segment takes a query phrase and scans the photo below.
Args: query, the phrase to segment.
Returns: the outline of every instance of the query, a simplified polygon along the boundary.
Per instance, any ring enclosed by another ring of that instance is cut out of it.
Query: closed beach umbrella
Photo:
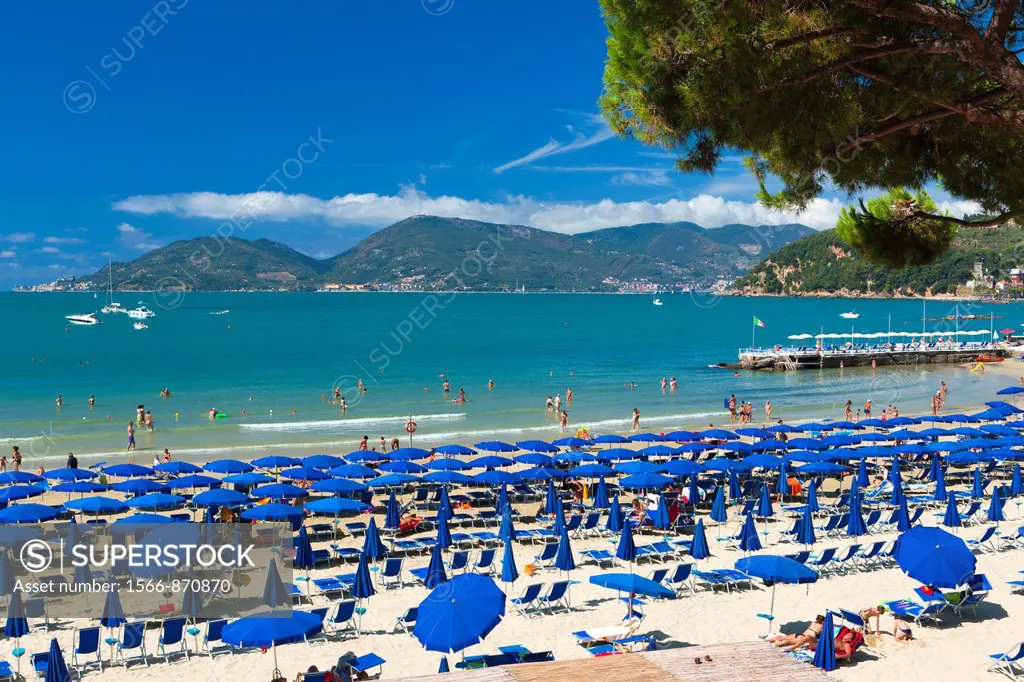
[[[386,504],[386,508],[384,528],[390,530],[397,530],[401,524],[401,516],[395,492],[392,489]]]
[[[935,480],[935,488],[932,499],[936,502],[945,501],[947,496],[945,481],[945,474],[941,467]]]
[[[932,456],[929,471],[928,479],[933,482],[937,480],[938,477],[942,475],[941,464],[939,455],[937,453]]]
[[[616,557],[621,560],[631,563],[636,559],[636,548],[631,528],[629,524],[623,524],[622,530],[616,551]]]
[[[285,605],[290,604],[290,597],[286,592],[274,559],[271,559],[268,568],[268,573],[265,581],[262,600],[263,604],[273,609]]]
[[[659,529],[666,530],[671,526],[671,521],[663,493],[659,494],[657,506],[654,510],[648,510],[647,513],[654,526]]]
[[[502,512],[502,517],[499,530],[499,536],[506,544],[509,543],[515,539],[515,530],[512,517],[512,509],[511,505],[506,505]]]
[[[1024,481],[1022,481],[1021,471],[1019,463],[1015,463],[1012,476],[1010,488],[1010,494],[1015,497],[1024,493]]]
[[[893,484],[890,496],[890,503],[894,506],[898,506],[900,501],[904,496],[903,486],[901,481],[895,481]]]
[[[848,508],[849,506],[849,518],[848,525],[846,530],[847,534],[854,537],[867,534],[867,530],[862,515],[862,500],[859,491],[855,486],[850,489]]]
[[[599,479],[594,496],[593,509],[606,509],[610,507],[605,479],[602,475]]]
[[[372,561],[377,561],[383,558],[386,554],[386,549],[380,537],[375,518],[371,517],[364,538],[362,552],[366,557]]]
[[[368,558],[365,553],[361,553],[359,559],[354,581],[350,590],[351,596],[357,599],[367,599],[371,597],[375,594],[368,565]]]
[[[504,508],[510,505],[508,497],[507,486],[503,481],[496,497],[495,509],[498,514],[503,513]]]
[[[56,638],[52,638],[50,644],[46,662],[45,682],[68,682],[71,677],[59,645]]]
[[[623,524],[625,521],[623,512],[620,503],[618,494],[617,496],[616,494],[609,509],[609,516],[607,522],[607,529],[611,532],[620,532]]]
[[[993,491],[993,492],[987,512],[987,516],[988,520],[994,522],[998,525],[999,521],[1004,521],[1005,517],[1003,513],[1003,502],[1001,498],[1000,490],[997,486]]]
[[[448,486],[441,486],[440,497],[438,507],[438,517],[443,516],[451,520],[454,516],[454,511],[449,497]]]
[[[818,575],[815,571],[796,561],[785,557],[772,555],[760,555],[739,559],[735,565],[736,570],[753,577],[760,578],[771,585],[772,593],[769,614],[758,614],[768,621],[768,631],[770,634],[774,615],[775,587],[777,583],[790,584],[809,584],[817,581]]]
[[[789,493],[789,487],[785,463],[784,463],[779,466],[778,476],[776,483],[777,484],[776,491],[780,496],[782,498]]]
[[[728,473],[729,497],[730,501],[736,501],[742,498],[742,494],[737,471],[731,468]]]
[[[947,506],[942,521],[942,525],[953,528],[962,526],[961,518],[958,509],[954,493],[950,491],[947,497]]]
[[[974,574],[976,567],[976,559],[963,540],[939,528],[934,527],[918,526],[900,535],[896,544],[894,556],[899,566],[908,576],[924,585],[940,588],[953,588],[963,584]]]
[[[806,491],[806,505],[812,514],[820,511],[820,507],[817,496],[817,481],[812,479]]]
[[[447,516],[443,514],[438,514],[437,519],[437,530],[436,543],[442,550],[447,549],[453,544],[450,531],[448,524]]]
[[[889,479],[894,485],[902,480],[900,468],[900,461],[898,455],[893,455],[889,475]]]
[[[559,535],[565,524],[564,513],[564,508],[560,498],[556,498],[555,509],[553,515],[552,532]]]
[[[553,565],[560,571],[569,572],[575,569],[576,565],[569,538],[567,529],[563,526]]]
[[[444,569],[444,565],[441,553],[441,546],[435,545],[432,550],[431,557],[423,582],[428,589],[432,589],[449,580]]]
[[[305,526],[299,529],[298,534],[295,539],[294,549],[295,553],[293,561],[294,568],[298,569],[305,570],[308,578],[308,571],[315,566],[312,547]]]
[[[115,628],[127,621],[120,599],[118,589],[117,583],[110,583],[110,589],[106,594],[105,602],[100,620],[101,626],[109,628]]]
[[[807,546],[811,546],[815,543],[816,539],[812,514],[809,506],[805,506],[804,511],[799,523],[800,523],[796,539],[798,542]]]
[[[739,548],[745,552],[754,552],[759,551],[762,547],[752,515],[748,513],[745,518],[739,537]]]
[[[553,479],[548,479],[548,483],[546,492],[545,501],[544,512],[549,515],[554,513],[557,508],[557,501],[558,497],[555,490]]]
[[[897,530],[902,533],[910,529],[911,525],[906,497],[905,495],[901,497],[899,505],[897,509]]]
[[[4,548],[0,548],[0,596],[8,595],[15,592],[15,586],[16,582],[13,567],[8,550]]]
[[[512,543],[507,540],[504,544],[504,550],[502,564],[502,569],[501,578],[502,582],[513,583],[518,579],[519,575],[515,562]]]
[[[21,590],[13,592],[9,603],[6,610],[7,616],[5,621],[4,632],[5,637],[12,639],[19,639],[29,633],[29,630],[23,602]]]
[[[813,665],[827,672],[837,669],[837,664],[834,638],[832,634],[834,630],[833,621],[833,617],[831,611],[826,611],[822,631],[823,636],[819,638],[814,653],[812,660]]]
[[[983,485],[980,467],[974,467],[973,476],[971,498],[974,499],[981,499],[983,495]]]
[[[701,502],[700,493],[700,489],[698,483],[698,475],[695,473],[690,476],[688,489],[687,490],[687,497],[689,504],[695,507]]]
[[[760,491],[758,503],[756,509],[757,516],[762,517],[770,517],[774,515],[774,509],[769,494],[767,482],[763,482]]]
[[[711,555],[704,528],[703,519],[698,519],[690,545],[689,553],[695,560],[701,560],[710,557]]]
[[[721,486],[717,486],[715,495],[710,514],[710,518],[720,524],[727,522],[728,518],[725,499],[724,488]]]
[[[440,589],[436,589],[419,604],[417,619],[412,633],[427,650],[445,653],[455,653],[480,642],[501,622],[505,612],[505,595],[491,577],[468,573],[454,578]]]
[[[439,674],[449,673],[450,671],[449,664],[446,656],[442,656],[440,662],[438,670]]]

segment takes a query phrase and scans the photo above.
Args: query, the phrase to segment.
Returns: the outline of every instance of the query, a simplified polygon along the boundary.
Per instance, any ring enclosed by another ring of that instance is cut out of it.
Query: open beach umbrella
[[[780,556],[770,555],[759,555],[739,559],[735,564],[736,570],[750,576],[762,579],[772,587],[772,593],[769,614],[757,614],[768,621],[768,631],[770,634],[774,617],[775,586],[779,583],[790,584],[809,584],[817,581],[818,575],[815,571],[792,559]]]
[[[108,476],[123,477],[140,477],[151,476],[155,474],[155,470],[149,467],[133,463],[120,463],[102,468],[101,471]]]
[[[280,472],[280,476],[285,479],[289,480],[313,482],[316,481],[322,481],[331,477],[324,469],[303,465],[304,466],[293,467]]]
[[[981,499],[983,495],[983,485],[980,467],[975,467],[973,471],[973,475],[971,497],[973,499]]]
[[[509,484],[515,484],[520,480],[516,474],[510,472],[498,470],[488,469],[487,471],[477,474],[472,477],[477,483],[488,485]]]
[[[107,497],[101,496],[93,496],[65,502],[63,506],[67,509],[84,513],[93,514],[117,514],[128,511],[129,507],[122,501]]]
[[[899,536],[894,551],[894,556],[899,566],[908,576],[924,585],[939,588],[953,588],[965,583],[975,572],[976,559],[963,540],[939,528],[922,526],[917,526]]]
[[[500,441],[487,441],[475,444],[474,447],[485,452],[512,452],[518,449],[516,446]]]
[[[316,481],[309,486],[311,491],[339,495],[344,494],[361,493],[367,491],[368,487],[361,483],[344,478],[328,478],[330,479]]]
[[[426,463],[425,468],[429,470],[440,471],[463,471],[474,467],[468,462],[452,458],[442,458]]]
[[[153,492],[127,500],[127,506],[136,509],[147,511],[153,511],[179,509],[186,504],[187,500],[183,497],[167,493],[157,492]]]
[[[530,452],[518,455],[513,458],[515,462],[523,464],[528,464],[532,466],[543,467],[550,467],[554,465],[555,461],[552,456],[541,453]]]
[[[640,474],[624,477],[620,482],[621,487],[629,489],[660,489],[668,486],[673,482],[672,478],[660,474],[652,473]]]
[[[330,469],[327,473],[332,477],[348,479],[367,479],[377,477],[377,472],[369,467],[359,464],[344,464]]]
[[[695,560],[701,560],[710,557],[711,555],[704,527],[703,520],[699,518],[695,527],[693,536],[690,545],[689,553]]]
[[[502,564],[501,582],[513,583],[518,579],[519,575],[516,565],[514,556],[512,543],[505,540]]]
[[[953,528],[962,526],[962,522],[957,505],[954,492],[950,491],[947,497],[947,505],[941,524],[947,527]]]
[[[675,598],[675,593],[669,588],[648,578],[632,573],[602,573],[590,577],[589,583],[619,592],[628,594],[629,598],[625,599],[629,610],[625,620],[632,619],[633,615],[634,596],[645,596],[653,598]]]
[[[10,506],[5,509],[0,510],[0,523],[16,524],[29,523],[38,523],[51,520],[55,518],[60,514],[59,510],[48,506],[32,503],[24,503]]]
[[[448,517],[444,514],[439,513],[437,517],[437,526],[436,545],[442,550],[448,549],[453,544],[448,523]]]
[[[314,500],[303,504],[303,508],[306,512],[318,515],[338,517],[342,515],[360,513],[368,509],[369,506],[360,501],[348,498],[338,497],[329,497]]]
[[[688,459],[673,459],[663,464],[661,468],[665,474],[676,477],[692,476],[704,472],[705,468],[700,464]]]
[[[293,530],[297,531],[302,522],[304,513],[302,509],[284,503],[269,503],[255,506],[241,511],[241,518],[250,521],[286,521],[291,523]]]
[[[273,483],[254,488],[251,492],[252,496],[257,499],[264,498],[275,500],[291,499],[309,496],[309,492],[304,488],[288,483]]]
[[[816,541],[813,519],[812,513],[810,507],[805,505],[802,517],[799,522],[799,528],[796,537],[796,541],[809,547],[813,545]]]
[[[752,514],[748,513],[745,517],[739,536],[739,548],[745,552],[755,552],[761,550],[762,546],[754,521]]]
[[[300,642],[322,631],[322,619],[314,613],[291,609],[265,612],[241,618],[225,625],[222,631],[222,642],[238,647],[273,649],[274,670],[270,678],[277,679],[281,678],[276,655],[276,645]]]
[[[935,480],[935,489],[932,497],[933,501],[938,502],[945,501],[947,496],[945,481],[945,474],[944,470],[940,468],[937,478]]]
[[[622,526],[625,521],[624,514],[621,507],[619,499],[619,495],[616,494],[609,509],[609,515],[606,528],[611,532],[616,533],[621,531]]]
[[[379,466],[379,470],[389,473],[396,474],[414,474],[416,475],[425,473],[429,470],[424,466],[415,462],[409,461],[393,461],[383,463]]]
[[[515,447],[521,450],[554,454],[558,452],[559,448],[553,444],[540,440],[524,440],[516,443]]]
[[[111,487],[89,480],[71,481],[59,483],[51,487],[51,491],[65,493],[94,494],[107,491]],[[153,481],[142,479],[135,479],[126,482],[129,483],[138,483],[151,484],[163,488],[163,487]],[[121,489],[119,492],[128,492]]]
[[[153,467],[156,472],[175,475],[192,474],[199,473],[203,470],[196,465],[189,462],[181,461],[172,461],[170,462],[164,462]]]
[[[110,486],[112,490],[133,495],[141,495],[153,492],[169,492],[169,488],[161,483],[150,479],[141,478],[137,478],[121,482],[114,485]],[[82,481],[71,484],[60,484],[54,487],[54,491],[65,485],[93,485],[102,488],[107,487],[87,481]]]
[[[911,525],[906,497],[905,495],[901,497],[897,511],[897,520],[896,522],[897,530],[902,533],[910,529]]]
[[[397,530],[401,524],[401,516],[395,492],[392,489],[386,504],[386,508],[384,528],[390,530]]]
[[[96,473],[87,469],[67,468],[59,468],[44,472],[43,477],[49,480],[67,481],[88,480],[98,477]]]
[[[833,621],[833,617],[831,611],[826,611],[822,631],[826,636],[820,637],[816,646],[812,660],[813,665],[827,672],[834,670],[838,667],[836,657],[834,636],[833,638],[832,634],[834,630]]]
[[[412,633],[427,650],[445,653],[453,653],[483,641],[504,616],[506,596],[490,577],[472,573],[467,573],[454,578],[441,588],[435,589],[419,604],[417,619]]]
[[[1010,386],[999,390],[995,393],[998,395],[1014,395],[1024,393],[1024,387],[1014,386]]]
[[[599,479],[594,495],[593,508],[596,509],[607,509],[610,505],[607,492],[607,488],[605,479],[602,475]]]
[[[251,464],[237,460],[229,459],[222,459],[206,463],[203,467],[204,471],[223,474],[236,474],[253,472],[254,468]]]
[[[383,558],[386,554],[386,549],[380,537],[375,518],[371,517],[364,537],[364,541],[362,551],[363,555],[372,561],[377,561]]]
[[[726,523],[728,519],[724,490],[723,486],[717,486],[710,514],[710,518],[715,521],[720,525]]]
[[[622,530],[615,554],[617,558],[630,563],[630,568],[632,571],[632,563],[636,558],[636,548],[630,524],[623,524]]]
[[[386,474],[367,481],[367,486],[374,488],[390,488],[404,486],[411,483],[415,483],[421,481],[418,477],[407,474],[394,473],[392,474]]]
[[[30,472],[20,471],[7,471],[0,474],[0,484],[4,485],[15,484],[30,484],[43,482],[44,478]]]
[[[488,469],[508,467],[514,465],[515,461],[509,458],[496,455],[489,455],[476,458],[468,462],[471,468],[488,468]]]
[[[343,458],[337,456],[326,454],[315,454],[301,459],[301,467],[328,470],[342,465],[345,463]]]
[[[427,450],[421,448],[409,447],[404,447],[392,451],[385,456],[393,461],[426,459],[432,454]]]
[[[201,474],[190,474],[168,481],[167,485],[172,489],[210,488],[215,487],[220,487],[223,483],[219,479]],[[224,479],[224,482],[234,482]]]
[[[443,484],[447,487],[449,485],[462,485],[471,486],[475,485],[474,479],[469,475],[453,471],[431,471],[423,476],[424,481]]]
[[[271,455],[256,459],[251,462],[253,466],[268,469],[282,469],[286,467],[296,466],[300,464],[300,459],[281,455]]]
[[[428,589],[432,589],[449,580],[444,569],[444,565],[441,553],[441,547],[435,544],[431,553],[431,558],[424,578],[423,583]]]
[[[250,487],[273,482],[274,478],[266,474],[251,472],[253,473],[238,474],[226,476],[221,479],[220,483],[227,483],[236,486]],[[208,485],[196,487],[219,488],[219,485],[214,486]],[[185,488],[192,486],[178,486]],[[201,478],[210,478],[204,476]],[[210,479],[215,481],[217,479]]]
[[[1004,521],[1005,517],[1003,513],[1003,502],[1000,493],[1000,488],[996,487],[993,491],[987,513],[988,520],[994,522],[998,525],[999,521]]]

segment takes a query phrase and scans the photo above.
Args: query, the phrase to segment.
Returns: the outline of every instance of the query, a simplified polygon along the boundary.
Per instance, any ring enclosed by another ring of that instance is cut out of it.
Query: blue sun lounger
[[[993,662],[988,669],[989,672],[1000,672],[1015,680],[1024,675],[1024,671],[1018,663],[1024,658],[1024,641],[1015,645],[1010,649],[1004,653],[990,654],[989,657]]]
[[[896,600],[885,602],[885,606],[891,611],[905,620],[915,623],[922,623],[927,620],[937,624],[940,620],[939,615],[947,608],[948,604],[944,599],[940,601],[934,601],[925,605],[909,600]]]

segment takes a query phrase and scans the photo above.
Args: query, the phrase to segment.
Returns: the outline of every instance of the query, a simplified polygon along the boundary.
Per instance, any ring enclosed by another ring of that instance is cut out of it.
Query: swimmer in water
[[[208,412],[208,418],[212,421],[216,419],[218,412],[216,408],[211,408]]]
[[[56,398],[56,406],[58,410],[60,410],[62,406],[63,400],[62,396],[60,393]]]
[[[493,379],[490,379],[487,385],[488,389],[493,389],[495,386]]]
[[[632,429],[639,430],[640,426],[640,412],[638,408],[634,408],[632,415]]]
[[[466,394],[463,388],[460,388],[459,391],[459,399],[458,399],[460,403],[465,403],[467,399]]]
[[[445,394],[449,393],[450,391],[450,385],[447,379],[446,378],[442,385],[442,389]]]
[[[342,415],[348,414],[347,413],[347,405],[346,400],[344,396],[343,395],[340,399],[340,406]]]
[[[95,399],[94,395],[90,395],[88,401],[88,403],[90,410],[94,409],[95,405]]]
[[[566,403],[571,404],[573,400],[573,389],[570,387],[568,387],[566,393]]]

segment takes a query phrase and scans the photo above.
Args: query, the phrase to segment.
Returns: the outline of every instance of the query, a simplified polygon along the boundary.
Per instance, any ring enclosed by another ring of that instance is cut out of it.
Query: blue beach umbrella
[[[192,497],[192,503],[197,506],[214,507],[220,507],[224,506],[228,507],[237,506],[250,502],[252,498],[242,493],[235,490],[221,488],[206,490],[197,494]]]
[[[942,521],[942,525],[953,528],[962,526],[961,518],[958,509],[954,493],[950,491],[947,497],[947,506]]]
[[[415,462],[409,461],[393,461],[384,463],[379,466],[379,470],[389,473],[398,474],[414,474],[416,475],[425,473],[429,470],[424,466]]]
[[[769,494],[767,482],[762,482],[758,503],[756,507],[756,516],[765,518],[774,516],[774,509]]]
[[[397,530],[401,524],[401,516],[395,492],[392,489],[386,504],[384,528],[390,530]]]
[[[594,509],[607,509],[610,505],[607,492],[607,487],[603,475],[599,480],[595,490],[593,506]]]
[[[1005,521],[1005,517],[1003,513],[1003,502],[1000,494],[1000,490],[997,486],[993,491],[987,513],[988,520],[994,522],[998,525],[999,521]]]
[[[836,657],[834,637],[832,635],[833,631],[833,617],[831,611],[826,611],[824,622],[822,628],[822,632],[827,636],[820,637],[816,646],[812,660],[813,665],[827,672],[834,670],[838,667]]]
[[[811,480],[806,493],[806,507],[813,513],[820,511],[820,507],[817,496],[817,483],[815,480]]]
[[[178,461],[160,463],[152,468],[157,472],[167,474],[178,475],[199,473],[203,470],[196,465],[189,462]]]
[[[735,501],[742,498],[742,494],[737,471],[731,469],[728,474],[728,483],[729,497],[730,501]]]
[[[383,558],[386,554],[386,549],[380,537],[375,518],[371,517],[364,538],[362,554],[372,561],[377,561]]]
[[[944,471],[940,468],[939,473],[935,481],[935,489],[932,498],[936,502],[944,501],[947,497]]]
[[[934,482],[942,473],[940,457],[937,453],[932,455],[929,469],[928,480],[932,481]]]
[[[242,461],[230,459],[222,459],[206,463],[203,467],[204,470],[212,473],[229,474],[238,474],[251,472],[255,469],[251,464]]]
[[[18,470],[20,471],[7,471],[0,474],[0,484],[4,485],[15,484],[32,484],[41,482],[45,479],[35,474]]]
[[[648,474],[639,474],[623,478],[620,482],[621,487],[629,489],[660,489],[666,487],[672,483],[673,479],[660,474],[650,473]]]
[[[312,546],[304,525],[299,530],[298,534],[295,539],[294,549],[295,553],[292,566],[296,569],[305,570],[308,578],[308,571],[313,569],[315,565]]]
[[[449,497],[448,486],[442,486],[440,493],[438,508],[438,517],[443,516],[449,519],[454,518],[454,511]]]
[[[1024,393],[1024,387],[1016,386],[1009,386],[995,392],[998,395],[1014,395]]]
[[[424,576],[423,583],[428,589],[432,589],[449,580],[444,569],[444,565],[441,553],[441,547],[435,544],[431,553],[431,558]]]
[[[350,592],[351,596],[357,599],[367,599],[371,597],[375,594],[368,565],[368,558],[365,553],[360,553],[358,565],[355,573],[355,577]]]
[[[575,569],[576,565],[571,546],[567,528],[563,525],[554,561],[554,567],[561,571],[569,572]]]
[[[343,458],[350,463],[368,463],[383,462],[388,460],[388,456],[385,454],[372,451],[357,451],[348,454]]]
[[[631,564],[636,558],[636,548],[630,524],[623,524],[620,538],[616,550],[616,557]]]
[[[343,478],[332,478],[325,480],[320,480],[315,482],[310,485],[310,491],[339,495],[365,492],[369,488],[365,485],[358,482]]]
[[[654,510],[648,510],[647,514],[655,528],[666,530],[671,527],[671,521],[664,496],[664,494],[659,494],[657,506]]]
[[[616,495],[613,500],[609,512],[609,516],[607,522],[607,529],[611,532],[620,532],[623,524],[625,523],[624,515],[622,511],[618,495]]]
[[[265,498],[273,500],[278,500],[299,498],[308,496],[308,491],[301,487],[292,484],[284,483],[276,483],[260,486],[255,488],[251,491],[251,495],[256,499]]]
[[[515,530],[512,517],[512,509],[511,505],[506,505],[502,512],[502,517],[499,530],[499,536],[505,543],[509,543],[515,539]]]
[[[553,518],[552,530],[554,534],[560,534],[565,524],[564,511],[563,503],[560,498],[556,498],[556,506]]]
[[[253,473],[238,474],[226,476],[220,481],[236,486],[244,486],[248,487],[260,485],[273,482],[274,478],[266,474],[253,472]],[[218,487],[216,486],[197,486],[200,487]]]
[[[590,577],[590,583],[602,587],[635,596],[645,596],[655,598],[673,598],[674,594],[671,589],[659,583],[644,577],[631,573],[602,573]]]
[[[51,507],[33,503],[23,503],[0,510],[0,523],[20,524],[25,523],[38,523],[51,520],[57,517],[60,513],[58,510]]]
[[[565,448],[580,448],[589,446],[593,444],[593,441],[573,436],[569,436],[558,439],[552,442],[552,445]]]
[[[399,460],[412,460],[425,459],[430,457],[430,452],[421,448],[407,447],[394,450],[386,455],[388,458],[394,461]]]
[[[296,458],[282,455],[271,455],[252,460],[252,466],[268,469],[282,469],[286,467],[296,466],[300,464],[300,460]]]
[[[4,633],[5,637],[13,639],[19,639],[30,632],[23,603],[22,592],[19,590],[13,592],[6,611],[7,615],[4,627]]]
[[[45,682],[67,682],[72,679],[68,669],[61,650],[56,638],[54,636],[51,640],[46,660]]]
[[[900,501],[904,496],[902,481],[899,480],[893,483],[892,490],[890,494],[890,503],[895,506],[898,506]]]
[[[867,534],[867,529],[862,514],[862,501],[858,488],[854,487],[850,489],[849,502],[849,519],[846,531],[847,535],[855,537]]]
[[[802,517],[799,522],[799,529],[796,537],[796,541],[807,546],[812,546],[816,541],[812,512],[809,507],[805,506]]]
[[[303,509],[311,513],[319,515],[336,517],[344,515],[361,513],[367,510],[369,506],[360,501],[348,498],[338,497],[330,497],[310,501],[303,504]]]
[[[519,482],[519,477],[515,474],[510,472],[498,470],[488,470],[471,477],[479,484],[489,485],[508,484],[514,484]]]
[[[178,509],[185,505],[186,499],[180,496],[166,493],[154,492],[127,500],[127,506],[134,509],[154,511]]]
[[[324,470],[328,470],[342,465],[345,463],[343,458],[332,455],[324,454],[317,454],[308,456],[301,460],[302,467]]]
[[[110,489],[110,486],[87,480],[82,481],[73,481],[63,482],[52,486],[51,490],[55,492],[66,493],[93,494],[104,492]],[[127,482],[130,483],[144,483],[153,484],[162,487],[152,481],[141,479],[136,479]]]
[[[84,513],[95,514],[118,514],[127,511],[129,508],[123,501],[101,496],[93,496],[65,502],[63,506],[67,509]]]
[[[665,474],[676,477],[692,476],[704,472],[705,468],[700,464],[688,459],[673,459],[663,464],[661,468]]]
[[[441,589],[435,589],[420,603],[413,634],[427,650],[443,653],[455,653],[480,642],[500,623],[505,612],[505,595],[491,577],[469,573],[454,578]]]
[[[291,523],[293,530],[297,530],[302,523],[303,515],[303,510],[288,504],[278,503],[269,503],[255,506],[241,512],[242,519],[252,521],[286,521]]]
[[[545,514],[553,514],[556,510],[558,497],[555,490],[554,484],[552,479],[548,479],[548,483],[546,491],[544,510]]]
[[[110,583],[110,589],[106,594],[105,602],[100,620],[101,626],[109,628],[115,628],[123,623],[127,622],[120,599],[117,583]]]
[[[596,478],[610,475],[614,475],[618,472],[614,469],[605,465],[592,462],[577,466],[569,470],[569,475],[573,477],[584,478]]]
[[[502,483],[500,488],[496,497],[495,507],[496,513],[503,513],[504,509],[510,505],[508,495],[506,483]]]
[[[426,463],[425,468],[429,470],[440,471],[461,471],[473,468],[470,463],[460,460],[452,458],[442,458]]]
[[[780,499],[790,492],[785,463],[783,463],[779,468],[776,484],[776,492],[780,495]]]
[[[322,618],[310,612],[289,609],[262,613],[241,618],[225,625],[222,631],[222,642],[238,647],[272,649],[274,660],[274,671],[278,670],[276,646],[282,644],[301,642],[322,631]]]
[[[408,484],[420,481],[418,477],[412,475],[395,473],[383,475],[368,481],[367,485],[372,488],[384,488],[404,486]]]
[[[502,564],[501,582],[513,583],[518,579],[519,575],[515,562],[512,545],[512,543],[506,540],[504,543],[504,548]]]
[[[858,486],[865,488],[870,485],[870,479],[867,470],[866,460],[862,459],[858,462],[857,475],[856,473]]]
[[[446,656],[442,656],[440,662],[438,670],[438,674],[444,674],[450,672],[449,664]]]
[[[697,474],[690,475],[689,484],[687,490],[687,498],[690,505],[696,507],[701,501],[699,484]]]
[[[459,485],[472,486],[476,483],[473,477],[456,471],[432,471],[422,476],[423,480],[429,482],[437,484],[442,484],[446,487],[449,485]]]
[[[974,467],[973,476],[971,498],[974,499],[981,499],[983,495],[983,485],[980,467]]]
[[[724,489],[721,485],[717,487],[710,514],[710,518],[720,524],[727,522],[728,518],[725,499]]]
[[[896,526],[898,531],[902,533],[910,529],[911,525],[906,497],[904,494],[900,499],[897,509],[897,515]]]
[[[112,490],[133,495],[141,495],[153,492],[169,492],[169,488],[161,483],[149,479],[139,478],[121,482],[111,486]],[[76,482],[77,485],[89,484],[92,482]]]
[[[486,452],[512,452],[518,449],[516,446],[500,441],[485,441],[474,445],[476,449]]]
[[[190,474],[169,481],[168,485],[172,490],[177,489],[206,488],[219,487],[222,485],[222,481],[215,478],[201,474]]]
[[[351,479],[367,479],[376,477],[377,473],[374,469],[360,464],[343,464],[328,471],[329,475],[336,478]]]
[[[268,568],[268,573],[265,581],[262,599],[263,604],[272,609],[282,606],[290,604],[290,597],[286,592],[274,559],[271,559]]]
[[[521,464],[528,464],[532,466],[545,467],[554,466],[554,459],[552,456],[541,453],[529,452],[514,457],[514,461]]]
[[[613,470],[615,473],[626,474],[643,474],[660,473],[664,468],[660,465],[652,462],[641,460],[629,461],[616,464]]]
[[[739,537],[739,548],[745,552],[756,552],[763,548],[752,516],[749,512],[745,518]]]
[[[288,480],[309,481],[309,482],[320,481],[330,478],[330,475],[321,469],[308,466],[300,466],[287,469],[279,473],[281,477]]]
[[[953,588],[963,584],[975,573],[977,559],[961,539],[941,529],[934,527],[918,526],[899,535],[893,555],[901,569],[910,577],[925,585],[940,588]]]
[[[541,440],[524,440],[516,443],[515,447],[521,450],[555,454],[559,449],[557,446]]]
[[[1010,495],[1015,497],[1024,493],[1024,483],[1022,480],[1020,464],[1015,462],[1010,487]]]
[[[48,480],[67,481],[89,480],[97,477],[97,473],[85,469],[69,468],[61,468],[47,471],[42,476]]]
[[[149,467],[133,463],[122,463],[104,467],[100,470],[108,476],[125,477],[140,477],[151,476],[155,474],[155,470]]]
[[[593,439],[593,442],[599,444],[621,444],[630,442],[628,438],[617,434],[604,434]]]
[[[436,545],[440,547],[441,550],[447,549],[453,544],[448,523],[448,517],[443,514],[438,514],[437,519],[437,526]]]
[[[699,518],[690,544],[689,554],[696,560],[701,560],[710,557],[711,553],[709,547],[706,536],[703,520]]]
[[[471,468],[488,468],[488,469],[509,467],[515,464],[514,460],[509,458],[496,455],[486,455],[474,459],[468,462]]]
[[[772,593],[769,614],[758,614],[768,620],[768,631],[770,634],[774,615],[775,587],[777,583],[790,584],[809,584],[817,581],[818,575],[815,571],[796,561],[785,557],[772,555],[759,555],[740,559],[734,564],[737,570],[747,575],[761,579],[772,585]]]

